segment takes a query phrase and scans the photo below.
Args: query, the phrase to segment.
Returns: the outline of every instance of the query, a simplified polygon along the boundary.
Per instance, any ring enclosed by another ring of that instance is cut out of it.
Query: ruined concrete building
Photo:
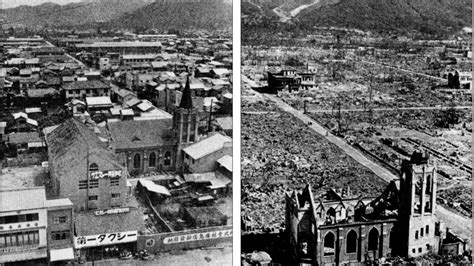
[[[428,156],[415,152],[410,159],[403,162],[400,180],[392,180],[380,196],[372,198],[361,198],[353,197],[348,189],[344,191],[330,189],[326,195],[320,198],[315,198],[309,185],[301,192],[286,193],[286,229],[289,235],[293,254],[297,262],[314,265],[354,265],[379,261],[383,258],[399,256],[406,257],[415,257],[438,252],[444,236],[443,226],[437,219],[435,215],[436,203],[436,167],[430,164]]]

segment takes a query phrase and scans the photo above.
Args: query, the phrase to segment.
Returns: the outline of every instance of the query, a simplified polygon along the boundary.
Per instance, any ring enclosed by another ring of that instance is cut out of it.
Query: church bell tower
[[[184,159],[184,155],[181,150],[191,144],[199,141],[198,127],[199,125],[199,113],[197,109],[193,105],[192,97],[191,93],[189,77],[188,76],[186,83],[179,106],[175,109],[173,117],[173,127],[174,135],[177,140],[178,145],[177,150],[177,160],[176,169],[181,169],[182,163]]]
[[[437,176],[436,167],[430,162],[428,153],[414,152],[410,160],[406,160],[402,163],[399,195],[400,199],[399,220],[401,243],[399,252],[401,256],[412,257],[418,257],[430,253],[437,253],[439,246],[439,242],[441,235],[440,224],[435,216],[436,206],[436,188]]]

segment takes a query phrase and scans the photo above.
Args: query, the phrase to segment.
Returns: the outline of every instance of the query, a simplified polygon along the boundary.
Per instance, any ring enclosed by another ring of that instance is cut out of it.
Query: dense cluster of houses
[[[34,165],[41,163],[48,171],[48,176],[42,181],[44,186],[4,188],[0,192],[0,263],[28,261],[59,263],[70,261],[104,259],[115,253],[109,250],[138,251],[138,246],[148,245],[149,238],[161,243],[154,245],[155,251],[164,250],[180,239],[179,230],[208,230],[205,239],[188,239],[182,248],[213,244],[221,239],[232,239],[227,227],[231,220],[225,208],[215,204],[219,199],[231,197],[232,187],[232,101],[231,44],[228,40],[198,39],[181,39],[174,35],[135,36],[136,40],[92,40],[71,38],[72,42],[57,40],[52,42],[65,45],[59,48],[39,37],[23,39],[14,38],[2,39],[1,99],[0,136],[7,166]],[[175,207],[181,224],[171,224],[161,209],[169,205]],[[174,238],[159,240],[163,233],[174,233]],[[11,201],[24,197],[27,201]],[[38,160],[26,160],[33,157]]]

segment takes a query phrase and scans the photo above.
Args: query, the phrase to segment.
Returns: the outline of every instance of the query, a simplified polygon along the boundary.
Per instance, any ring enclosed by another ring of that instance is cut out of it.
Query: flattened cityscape
[[[322,1],[268,1],[252,0],[242,2],[241,109],[241,178],[242,260],[244,264],[269,263],[276,265],[420,265],[472,265],[471,245],[472,225],[472,1],[459,1],[455,3],[405,0],[387,1],[358,0]]]

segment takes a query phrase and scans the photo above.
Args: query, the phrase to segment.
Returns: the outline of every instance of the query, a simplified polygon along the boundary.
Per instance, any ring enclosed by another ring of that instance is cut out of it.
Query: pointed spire
[[[193,108],[192,98],[191,95],[191,91],[189,81],[189,77],[188,75],[185,87],[183,91],[183,93],[179,107],[180,108],[188,109],[188,110]]]

